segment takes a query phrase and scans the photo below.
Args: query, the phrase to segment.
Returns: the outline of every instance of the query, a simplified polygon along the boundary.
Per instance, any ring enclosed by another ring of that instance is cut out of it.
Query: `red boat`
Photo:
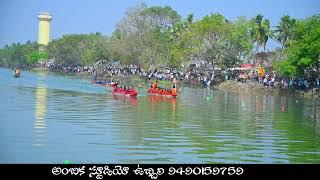
[[[138,95],[138,92],[133,89],[132,91],[132,89],[128,90],[124,90],[123,88],[117,88],[115,87],[112,92],[113,94],[117,94],[124,95],[130,97],[134,97]]]
[[[174,94],[168,91],[160,90],[149,89],[147,92],[148,95],[153,96],[158,96],[171,97],[173,98],[177,96],[178,94],[176,93]]]

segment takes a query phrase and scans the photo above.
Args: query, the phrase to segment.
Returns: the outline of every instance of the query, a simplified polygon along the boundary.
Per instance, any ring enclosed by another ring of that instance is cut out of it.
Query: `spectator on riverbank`
[[[175,79],[188,84],[206,86],[211,86],[225,80],[235,80],[244,83],[248,83],[249,78],[251,83],[257,82],[266,87],[279,87],[283,89],[293,88],[300,90],[307,90],[314,87],[320,88],[319,82],[319,78],[312,79],[312,80],[300,78],[294,79],[287,79],[277,76],[275,72],[267,73],[261,75],[256,71],[254,70],[249,73],[249,71],[237,70],[228,69],[224,71],[216,70],[209,70],[198,68],[186,68],[179,70],[172,68],[157,68],[146,70],[140,65],[125,65],[103,62],[96,66],[79,66],[71,65],[65,66],[60,64],[48,63],[42,63],[40,66],[44,67],[51,71],[58,71],[68,73],[87,73],[93,75],[93,80],[97,80],[101,81],[105,78],[107,79],[114,76],[124,76],[122,77],[138,76],[141,78],[149,80],[157,80],[172,81]]]

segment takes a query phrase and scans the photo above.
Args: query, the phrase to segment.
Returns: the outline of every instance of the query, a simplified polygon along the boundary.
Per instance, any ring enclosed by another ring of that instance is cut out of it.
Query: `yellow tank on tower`
[[[52,17],[48,12],[45,12],[38,14],[39,26],[38,38],[38,42],[40,45],[44,45],[44,46],[48,45],[50,38],[50,22],[52,18]]]

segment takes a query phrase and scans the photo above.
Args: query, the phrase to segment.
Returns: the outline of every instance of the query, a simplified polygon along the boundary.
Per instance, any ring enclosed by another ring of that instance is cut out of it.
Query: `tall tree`
[[[150,23],[153,29],[157,29],[161,32],[165,32],[166,31],[170,28],[174,26],[174,24],[175,24],[180,21],[181,17],[177,12],[170,7],[168,6],[163,7],[159,6],[151,6],[153,7],[149,7],[141,11],[141,15]]]
[[[258,53],[259,47],[263,47],[264,51],[268,40],[271,35],[270,27],[270,23],[268,19],[263,19],[263,15],[259,14],[257,16],[252,19],[251,36],[253,40],[254,43],[256,43],[256,53]]]
[[[176,67],[180,66],[182,62],[181,61],[184,56],[185,58],[185,55],[187,51],[186,49],[190,49],[186,46],[188,46],[188,42],[190,42],[190,40],[186,34],[190,31],[194,16],[193,14],[189,14],[186,19],[182,19],[173,26],[169,31],[170,36],[169,37],[171,42],[170,53],[170,65]]]
[[[277,28],[273,31],[274,37],[274,39],[280,43],[281,43],[281,50],[283,51],[284,48],[288,47],[290,41],[289,40],[291,39],[296,21],[293,17],[292,19],[289,15],[284,15],[279,23],[276,27]]]
[[[152,65],[150,64],[159,65],[168,64],[170,57],[170,52],[169,29],[175,26],[176,23],[180,21],[180,15],[170,7],[167,6],[163,7],[155,6],[149,7],[144,4],[140,4],[137,6],[129,9],[126,13],[125,17],[118,23],[117,28],[112,38],[112,47],[113,55],[125,63]]]
[[[320,15],[318,14],[313,16],[306,19],[301,20],[297,20],[296,24],[294,27],[290,41],[287,48],[285,48],[285,52],[286,58],[281,61],[276,63],[275,65],[282,74],[287,76],[296,77],[310,77],[315,76],[320,77],[319,71],[320,65]]]
[[[227,21],[221,14],[211,14],[191,24],[190,27],[183,31],[177,41],[173,44],[172,53],[173,59],[178,62],[193,60],[191,61],[195,61],[209,63],[218,65],[223,68],[228,68],[233,66],[242,60],[252,50],[252,45],[250,35],[250,22],[243,18],[239,18],[236,22]]]

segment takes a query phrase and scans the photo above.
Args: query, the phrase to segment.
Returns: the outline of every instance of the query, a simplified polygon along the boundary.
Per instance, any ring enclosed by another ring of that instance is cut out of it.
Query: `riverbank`
[[[257,82],[247,82],[245,83],[237,81],[232,80],[228,80],[219,83],[211,87],[219,90],[239,93],[240,94],[268,95],[276,96],[287,96],[304,97],[311,98],[320,97],[320,93],[318,89],[315,95],[313,90],[304,91],[293,89],[283,89],[279,87],[274,87],[264,86]],[[150,78],[152,79],[147,79],[139,76],[138,74],[125,76],[121,74],[111,76],[110,74],[105,74],[105,76],[100,76],[101,79],[112,79],[128,85],[136,84],[137,85],[144,82],[152,83],[156,79]],[[71,72],[77,77],[92,80],[92,74],[86,71],[82,71],[78,72]],[[197,84],[184,81],[177,81],[178,88],[182,86],[201,86],[201,84],[195,85]],[[168,88],[170,88],[172,84],[172,81],[166,80],[159,80],[159,85]],[[52,71],[45,67],[37,67],[32,69],[34,71]],[[59,71],[57,72],[70,74],[70,72],[63,72]]]
[[[275,96],[289,96],[298,97],[313,98],[320,97],[319,89],[315,95],[312,89],[305,91],[293,89],[283,89],[279,87],[274,87],[264,86],[257,82],[247,82],[245,83],[237,81],[231,80],[226,80],[228,81],[223,81],[211,87],[211,88],[216,89],[223,91],[234,92],[240,94],[266,95]],[[128,77],[124,76],[109,76],[109,79],[113,79],[113,80],[128,84],[128,83],[137,84],[144,82],[151,84],[156,80],[154,79],[147,80],[136,75]],[[179,89],[181,86],[196,87],[202,86],[204,85],[182,81],[178,81],[177,84]],[[165,88],[171,87],[173,81],[162,80],[158,81],[160,87],[167,87]]]
[[[257,82],[246,82],[246,83],[230,80],[221,83],[213,87],[215,88],[223,91],[227,91],[234,92],[242,94],[265,95],[282,95],[286,96],[307,97],[311,98],[316,97],[320,97],[319,90],[318,91],[315,95],[312,91],[312,89],[307,91],[296,90],[292,89],[283,89],[278,87],[274,87],[264,86],[261,84]]]

